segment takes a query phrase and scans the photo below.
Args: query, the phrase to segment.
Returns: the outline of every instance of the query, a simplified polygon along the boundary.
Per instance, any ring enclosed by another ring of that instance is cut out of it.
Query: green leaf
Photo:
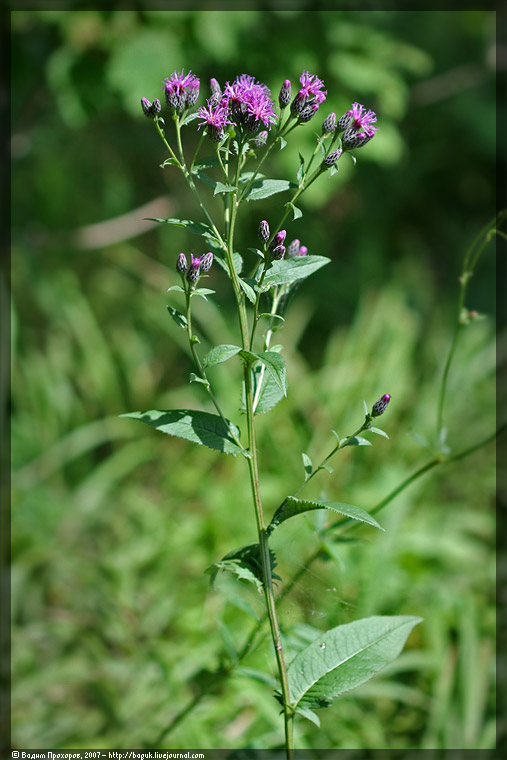
[[[215,185],[214,191],[214,195],[220,194],[223,193],[228,193],[232,192],[237,191],[238,188],[234,186],[226,185],[218,181]]]
[[[349,441],[343,445],[343,448],[347,446],[370,446],[372,445],[370,441],[365,438],[361,436],[354,436],[354,437],[349,440],[351,441]]]
[[[204,157],[196,161],[192,169],[192,173],[197,174],[200,170],[213,167],[219,164],[218,158],[215,156],[207,156],[209,157]]]
[[[163,162],[160,166],[162,168],[169,165],[179,165],[179,163],[176,158],[170,157]]]
[[[182,126],[185,126],[192,121],[198,118],[200,118],[199,117],[198,113],[194,112],[187,114],[181,123]]]
[[[316,708],[328,706],[335,697],[362,684],[395,659],[401,651],[412,628],[422,620],[414,616],[374,616],[336,627],[324,633],[296,656],[287,669],[291,702],[296,708],[300,705],[305,708]]]
[[[280,150],[282,150],[286,147],[287,143],[287,142],[283,137],[279,136],[280,146]]]
[[[229,344],[221,344],[211,349],[206,355],[203,360],[203,367],[208,368],[226,361],[236,355],[241,351],[241,348],[237,346]]]
[[[252,172],[246,172],[242,173],[239,179],[239,183],[242,184],[246,184],[254,175],[255,174],[257,179],[261,180],[266,176],[262,174],[254,172],[250,171]]]
[[[209,387],[209,382],[205,379],[198,376],[194,373],[190,373],[189,379],[190,383],[195,382],[200,383],[208,387]]]
[[[281,260],[275,260],[267,271],[262,286],[262,291],[265,291],[277,285],[286,284],[290,284],[298,280],[304,279],[331,261],[328,257],[308,255],[303,257],[293,257],[289,259]]]
[[[383,430],[376,427],[370,427],[369,429],[372,433],[385,437],[386,439],[390,439],[387,433]]]
[[[190,232],[205,237],[211,246],[216,246],[220,249],[220,245],[213,232],[212,228],[207,224],[200,222],[195,222],[191,220],[184,220],[176,218],[149,218],[151,217],[145,219],[161,223],[168,224],[184,228]]]
[[[257,299],[256,290],[255,292],[254,287],[257,287],[257,283],[251,278],[243,278],[239,277],[239,282],[241,287],[245,293],[250,302],[255,304]]]
[[[192,291],[191,292],[191,296],[193,296],[197,295],[201,297],[205,300],[209,300],[205,297],[210,294],[214,294],[216,291],[206,288],[198,288]]]
[[[308,511],[319,509],[327,509],[338,513],[355,520],[366,523],[381,530],[384,530],[375,519],[366,511],[356,506],[339,502],[323,501],[311,499],[299,499],[293,496],[287,496],[275,513],[267,530],[270,535],[278,525],[290,518]]]
[[[292,210],[293,214],[293,220],[295,220],[303,216],[303,212],[291,202],[289,202],[284,206],[287,208]]]
[[[302,453],[303,464],[305,469],[306,477],[307,477],[311,474],[313,470],[313,466],[312,462],[310,458],[306,453]]]
[[[254,414],[261,414],[271,410],[285,396],[275,379],[270,374],[262,369],[262,365],[258,364],[253,370]],[[246,405],[244,383],[242,385],[241,410],[246,412]]]
[[[222,569],[229,571],[246,580],[255,584],[261,590],[263,581],[261,552],[259,544],[251,544],[232,551],[223,557],[222,560],[212,564],[206,571],[211,577],[213,583],[219,570]],[[281,580],[274,572],[276,565],[276,559],[274,553],[269,549],[271,570],[273,579]]]
[[[281,315],[273,314],[267,312],[263,312],[258,315],[257,319],[264,318],[279,320],[282,324],[286,321],[285,320]]]
[[[237,445],[231,438],[231,432],[239,439],[240,431],[231,421],[224,422],[220,416],[200,411],[183,409],[181,410],[151,410],[143,412],[135,412],[121,415],[121,417],[139,420],[169,435],[179,437],[210,448],[235,456],[239,453],[249,457],[249,452]]]
[[[167,292],[174,291],[186,293],[185,289],[178,285],[174,285],[176,286],[172,286],[167,289]]]
[[[320,728],[321,723],[318,715],[307,707],[301,706],[296,707],[296,713],[309,720],[313,723]]]
[[[300,152],[299,154],[299,159],[300,163],[298,171],[296,177],[300,186],[303,177],[304,169],[304,162],[305,164],[304,158]]]
[[[216,180],[213,179],[203,171],[199,170],[195,172],[195,175],[202,183],[215,190],[217,184]]]
[[[251,251],[262,259],[266,258],[265,257],[264,254],[260,249],[254,248],[248,248],[247,250]]]
[[[241,354],[244,358],[251,360],[259,360],[265,365],[266,369],[273,378],[279,389],[285,397],[287,390],[287,378],[285,361],[282,355],[273,351],[268,351],[260,353],[255,353],[247,351],[242,351]]]
[[[285,180],[263,179],[255,180],[245,196],[245,200],[250,201],[263,199],[275,194],[286,191],[293,187],[296,187],[295,183]]]
[[[168,306],[167,305],[167,309],[169,313],[178,326],[186,330],[187,324],[187,317],[172,307]]]
[[[220,248],[214,249],[215,256],[214,261],[223,268],[225,272],[229,275],[229,270],[228,265],[223,252]],[[233,254],[233,261],[236,271],[238,275],[241,273],[243,265],[243,259],[239,253],[235,251]]]

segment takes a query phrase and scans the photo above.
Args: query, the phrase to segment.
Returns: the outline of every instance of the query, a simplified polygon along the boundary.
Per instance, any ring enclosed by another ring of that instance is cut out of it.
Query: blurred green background
[[[373,447],[347,449],[307,492],[370,508],[431,455],[412,434],[433,438],[438,387],[453,328],[461,260],[470,241],[495,212],[495,13],[488,11],[278,11],[268,3],[254,11],[37,11],[12,12],[12,331],[13,743],[22,748],[133,748],[151,741],[202,688],[201,670],[216,668],[233,641],[238,646],[252,622],[243,608],[263,609],[255,592],[223,577],[213,591],[203,569],[232,549],[255,539],[245,464],[117,418],[121,412],[154,408],[210,408],[202,390],[186,382],[192,368],[185,335],[167,315],[167,288],[177,282],[174,265],[179,250],[205,252],[181,230],[143,222],[143,216],[200,217],[176,170],[159,168],[166,155],[152,125],[141,115],[140,97],[162,97],[162,79],[177,69],[190,69],[200,77],[202,105],[211,75],[223,83],[241,73],[253,74],[277,93],[284,78],[296,83],[303,68],[324,78],[329,97],[322,110],[267,167],[267,176],[295,179],[298,150],[309,152],[326,113],[343,113],[355,99],[378,112],[379,132],[353,163],[343,159],[335,177],[324,176],[300,202],[304,217],[288,225],[288,233],[333,262],[300,287],[279,338],[288,362],[290,396],[258,423],[266,514],[301,482],[303,450],[317,461],[332,448],[331,428],[348,435],[362,422],[363,398],[370,404],[387,390],[394,398],[382,422],[391,440],[376,438]],[[402,493],[379,517],[386,534],[364,528],[353,533],[357,540],[336,544],[334,560],[316,562],[280,608],[287,638],[305,624],[321,630],[371,614],[415,614],[424,617],[395,665],[321,714],[322,729],[300,718],[295,731],[299,748],[490,748],[494,746],[494,448],[491,444],[469,458],[437,469]],[[467,305],[486,315],[465,331],[451,376],[446,416],[452,452],[466,448],[495,429],[494,262],[490,246],[472,283]],[[171,748],[277,747],[282,740],[281,719],[269,689],[244,671],[204,698],[162,743]],[[196,304],[196,322],[203,346],[237,341],[236,320],[225,274],[216,266],[209,284],[218,291],[213,301]],[[287,581],[316,546],[315,521],[300,519],[281,527],[273,539],[281,577]],[[230,417],[237,420],[239,369],[231,362],[215,369],[213,379]],[[280,208],[266,201],[248,206],[241,225],[240,250],[253,245],[260,218],[278,219]],[[242,664],[273,675],[274,660],[267,641]],[[189,127],[185,143],[191,151],[197,134]]]

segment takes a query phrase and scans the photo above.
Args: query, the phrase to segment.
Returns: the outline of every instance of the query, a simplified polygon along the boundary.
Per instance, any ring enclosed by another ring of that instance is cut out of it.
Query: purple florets
[[[179,73],[175,71],[170,77],[165,79],[165,94],[167,103],[169,107],[181,112],[187,107],[195,105],[198,96],[200,83],[199,79],[189,71],[188,74],[184,74],[184,69]]]
[[[338,130],[345,130],[342,140],[343,149],[351,149],[361,147],[367,143],[374,135],[378,128],[373,126],[377,119],[376,115],[371,109],[366,110],[364,106],[355,102],[349,110],[339,119],[338,126]]]
[[[213,103],[213,98],[207,101],[207,106],[203,106],[198,109],[198,116],[204,120],[198,124],[198,128],[206,124],[208,128],[208,133],[214,141],[219,142],[225,137],[224,126],[234,123],[228,117],[228,101],[224,98],[217,104]]]
[[[269,129],[272,123],[276,121],[273,102],[270,96],[270,92],[266,85],[257,82],[253,76],[242,74],[231,84],[227,81],[224,91],[224,100],[227,100],[231,116],[238,126],[243,126],[254,134],[262,124]]]
[[[299,116],[300,122],[305,122],[314,116],[320,105],[326,100],[327,91],[323,91],[324,83],[320,78],[315,75],[310,75],[308,71],[303,71],[300,79],[301,87],[292,102],[291,107],[291,112],[293,116]]]

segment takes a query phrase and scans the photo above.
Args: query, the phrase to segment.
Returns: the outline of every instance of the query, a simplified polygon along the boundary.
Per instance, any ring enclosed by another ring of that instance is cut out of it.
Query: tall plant
[[[169,132],[163,118],[160,100],[140,100],[145,115],[152,121],[169,154],[162,166],[173,166],[183,174],[199,208],[200,219],[154,219],[161,223],[182,227],[201,237],[206,252],[199,255],[179,253],[175,262],[182,283],[168,288],[184,306],[168,306],[169,314],[187,334],[195,369],[189,381],[200,384],[208,395],[215,413],[192,409],[154,410],[126,414],[159,430],[240,458],[248,470],[257,535],[251,544],[233,550],[209,569],[212,577],[223,570],[255,585],[264,596],[278,674],[277,698],[283,710],[286,749],[289,760],[294,751],[293,726],[297,713],[318,723],[314,710],[329,706],[335,697],[363,683],[398,656],[409,634],[420,618],[413,616],[375,616],[332,628],[302,648],[290,662],[285,654],[274,584],[276,560],[270,545],[271,534],[288,520],[315,509],[339,513],[347,523],[363,523],[383,530],[373,515],[352,504],[306,498],[300,493],[317,474],[329,468],[328,461],[342,448],[368,443],[363,434],[387,435],[372,423],[386,411],[391,396],[385,392],[370,408],[365,404],[363,421],[351,435],[339,438],[327,456],[317,466],[303,453],[304,479],[266,518],[261,493],[261,475],[256,438],[256,415],[269,411],[286,396],[288,387],[285,361],[280,347],[271,344],[274,334],[283,327],[290,299],[299,284],[330,261],[324,256],[308,254],[308,248],[296,239],[288,243],[284,226],[288,218],[297,219],[303,214],[296,204],[305,191],[324,174],[334,174],[344,157],[365,146],[375,136],[377,116],[357,102],[339,119],[333,112],[325,117],[310,156],[300,156],[295,181],[267,178],[260,170],[273,149],[286,149],[292,132],[314,119],[327,98],[322,79],[304,70],[293,98],[289,79],[281,85],[277,109],[266,86],[245,73],[223,87],[212,78],[207,105],[195,109],[201,85],[196,75],[174,72],[165,82],[165,99],[175,128]],[[238,320],[238,343],[216,345],[202,357],[192,319],[193,298],[211,296],[215,292],[202,284],[216,263],[227,274],[233,290]],[[230,418],[231,412],[215,391],[208,371],[216,365],[230,360],[242,362],[243,378],[238,397],[246,423],[246,433]],[[273,219],[278,195],[283,193],[291,196],[278,205],[278,221],[259,220],[258,237],[246,250],[238,251],[237,235],[245,205],[273,196]],[[186,157],[181,132],[196,127],[201,135],[192,158]],[[224,202],[220,219],[207,208],[200,185]],[[204,144],[213,145],[212,155],[200,156]]]

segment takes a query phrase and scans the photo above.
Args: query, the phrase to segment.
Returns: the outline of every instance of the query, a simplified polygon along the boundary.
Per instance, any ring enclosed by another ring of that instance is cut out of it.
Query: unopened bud
[[[217,80],[216,78],[211,78],[210,81],[210,88],[212,95],[218,97],[218,99],[221,99],[222,95],[222,91],[220,85]]]
[[[285,109],[288,105],[290,101],[291,97],[291,84],[290,80],[285,80],[282,86],[280,91],[278,101],[279,99],[279,104],[281,109]]]
[[[195,285],[199,278],[200,274],[200,266],[201,262],[199,258],[191,255],[191,263],[186,276],[189,282]]]
[[[297,254],[299,256],[306,256],[308,252],[308,250],[306,246],[301,246]]]
[[[287,247],[287,257],[291,257],[297,255],[298,255],[300,248],[300,242],[298,239],[294,239]]]
[[[159,99],[155,99],[152,104],[147,98],[143,97],[141,100],[141,104],[144,115],[148,118],[152,118],[156,115],[161,112],[161,105]]]
[[[181,252],[178,256],[177,261],[176,268],[179,273],[183,275],[185,274],[188,268],[187,260],[185,254]]]
[[[324,158],[323,163],[325,167],[329,168],[335,165],[342,154],[343,150],[340,148],[330,153]]]
[[[322,125],[322,133],[324,134],[329,133],[333,133],[336,128],[336,114],[333,112],[327,116]]]
[[[209,272],[213,263],[213,252],[208,252],[201,257],[200,262],[200,272],[205,273]]]
[[[277,232],[271,242],[270,246],[270,250],[273,251],[277,247],[283,244],[286,236],[286,230],[282,230],[278,232]]]
[[[363,146],[372,139],[374,133],[370,134],[363,132],[359,132],[349,127],[344,133],[342,139],[342,144],[344,149],[349,149],[359,148]]]
[[[186,103],[187,107],[193,107],[195,104],[198,98],[200,86],[200,83],[198,79],[195,79],[188,85],[187,90],[187,94]]]
[[[346,111],[346,113],[342,115],[338,121],[337,125],[338,131],[342,131],[346,130],[350,123],[352,118],[350,113]]]
[[[319,108],[319,103],[314,102],[304,106],[299,116],[299,123],[306,123],[314,117],[317,112]]]
[[[252,140],[252,144],[256,147],[263,147],[266,143],[268,135],[268,134],[267,130],[265,130],[261,132]]]
[[[301,88],[296,95],[291,104],[291,114],[294,116],[299,116],[303,110],[303,109],[308,98],[307,92]]]
[[[270,230],[268,222],[266,220],[262,220],[259,226],[258,232],[258,236],[263,243],[267,243],[269,239],[270,235]]]
[[[280,260],[284,258],[286,252],[286,248],[282,245],[277,245],[272,251],[272,258],[278,260]]]
[[[373,405],[371,415],[372,417],[376,417],[382,415],[386,410],[391,398],[390,394],[385,394]]]

